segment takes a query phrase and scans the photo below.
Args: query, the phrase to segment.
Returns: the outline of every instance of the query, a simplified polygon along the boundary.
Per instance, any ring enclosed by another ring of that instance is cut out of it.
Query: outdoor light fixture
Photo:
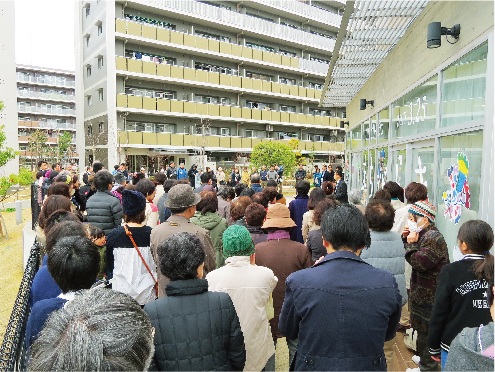
[[[373,108],[374,104],[374,100],[367,101],[366,99],[360,99],[360,110],[365,110],[367,105],[370,104]]]
[[[459,39],[460,29],[460,24],[456,24],[451,28],[442,27],[440,22],[432,22],[428,24],[427,37],[427,47],[430,49],[437,48],[441,46],[441,36],[446,34],[446,39],[448,43],[455,44],[448,40],[447,36],[450,35],[457,40]]]
[[[344,128],[344,125],[349,125],[349,121],[345,122],[347,121],[340,121],[340,128]]]

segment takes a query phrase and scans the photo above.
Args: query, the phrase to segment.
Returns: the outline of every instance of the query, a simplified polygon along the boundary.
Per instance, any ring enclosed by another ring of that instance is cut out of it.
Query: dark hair
[[[172,281],[193,279],[197,278],[197,269],[205,260],[205,253],[204,246],[200,239],[194,234],[184,232],[180,232],[173,235],[161,243],[157,248],[157,252],[160,269],[163,275],[167,276]]]
[[[48,232],[46,237],[45,252],[48,254],[60,239],[67,237],[75,236],[80,237],[88,237],[88,230],[86,226],[80,222],[66,220],[61,222],[54,225]]]
[[[56,165],[60,166],[62,165],[58,162],[56,163],[52,163],[52,169],[54,169],[58,166]]]
[[[241,197],[246,196],[251,198],[254,194],[255,196],[255,191],[250,188],[247,188],[243,190],[242,191],[239,196]]]
[[[38,179],[42,177],[43,177],[44,173],[44,171],[38,171],[36,174],[36,179]]]
[[[103,164],[101,162],[97,161],[95,161],[92,166],[93,170],[93,171],[95,174],[99,171],[103,169]]]
[[[215,193],[211,191],[203,191],[200,193],[201,199],[197,205],[196,210],[201,212],[202,215],[204,215],[208,212],[210,212],[215,213],[218,209],[218,199]]]
[[[108,186],[112,184],[114,180],[114,178],[112,174],[107,170],[99,170],[95,175],[93,182],[95,187],[97,191],[108,191]]]
[[[267,183],[267,187],[275,187],[276,189],[277,185],[277,182],[274,180],[268,180]]]
[[[407,203],[412,204],[413,204],[419,201],[423,201],[427,199],[428,195],[427,197],[428,190],[426,186],[420,183],[415,182],[411,182],[405,189],[405,196],[407,200]]]
[[[55,226],[56,226],[62,222],[69,221],[80,223],[82,222],[79,216],[69,211],[63,210],[57,210],[51,214],[47,219],[46,221],[44,230],[45,236],[49,234],[50,230]]]
[[[326,195],[332,195],[334,191],[334,187],[332,182],[328,181],[324,181],[326,182],[323,182],[321,187],[323,191],[324,191]]]
[[[105,235],[104,230],[97,226],[96,225],[88,224],[88,229],[90,234],[90,238],[93,240],[105,237]]]
[[[354,252],[361,248],[370,246],[371,240],[368,224],[364,216],[360,210],[354,206],[347,204],[342,204],[327,210],[322,217],[320,226],[323,239],[331,244],[334,250],[339,250],[343,248],[348,248]]]
[[[247,206],[245,210],[245,218],[247,225],[252,226],[262,226],[267,214],[266,208],[262,205],[255,202],[253,202],[253,203]]]
[[[309,198],[307,206],[308,210],[314,210],[316,206],[318,203],[326,198],[326,193],[319,187],[315,187],[311,192],[309,196]]]
[[[118,170],[119,169],[119,165],[114,165],[114,170]]]
[[[50,274],[64,294],[70,291],[77,291],[83,289],[89,289],[95,282],[99,271],[100,261],[100,255],[94,243],[86,237],[76,236],[69,236],[59,240],[48,254],[47,266]]]
[[[313,221],[315,225],[320,226],[322,217],[325,212],[326,211],[331,208],[334,208],[341,203],[334,199],[324,199],[319,202],[314,209],[313,216]]]
[[[205,172],[200,175],[201,184],[202,183],[208,183],[211,178],[211,176],[209,172]]]
[[[336,172],[335,170],[334,175],[338,175],[339,177],[343,178],[343,174],[342,170],[339,170],[337,166],[336,168]]]
[[[245,216],[245,208],[252,203],[252,199],[250,197],[246,196],[241,196],[233,202],[232,202],[230,206],[230,210],[232,221],[235,221]]]
[[[253,203],[257,203],[261,205],[265,208],[268,208],[269,202],[267,195],[261,192],[258,192],[251,197],[253,202]]]
[[[127,215],[123,213],[122,214],[122,215],[124,222],[129,223],[135,223],[140,224],[145,220],[146,214],[146,209],[143,209],[142,211],[135,215]]]
[[[251,175],[251,183],[260,183],[260,175],[258,173],[254,173],[256,174]]]
[[[307,195],[309,192],[310,188],[310,184],[308,181],[302,180],[298,180],[295,186],[296,192],[299,195]]]
[[[137,174],[136,172],[132,178],[132,183],[133,185],[137,185],[137,183],[141,180],[146,178],[146,177],[143,173],[139,172]]]
[[[398,198],[400,200],[402,196],[402,202],[403,200],[404,191],[403,189],[398,183],[391,181],[387,181],[383,187],[383,189],[389,192],[392,199],[396,199]]]
[[[154,175],[154,179],[159,185],[163,185],[167,178],[166,174],[162,172],[158,172]]]
[[[59,172],[57,171],[52,170],[49,174],[48,178],[51,180],[53,180],[58,176]]]
[[[273,202],[274,199],[278,196],[278,192],[276,188],[274,187],[267,187],[263,189],[262,193],[266,195],[267,198],[269,203]]]
[[[381,190],[376,191],[373,197],[373,200],[381,200],[386,201],[390,203],[391,201],[391,196],[389,192],[387,190],[383,189]]]
[[[179,184],[184,184],[191,185],[188,179],[186,178],[185,178],[178,180],[174,180],[172,186],[169,188],[171,188]]]
[[[79,178],[80,177],[76,174],[72,174],[74,175],[71,175],[71,182],[73,185],[78,182]]]
[[[175,181],[173,180],[168,179],[166,180],[165,180],[163,184],[165,194],[166,193],[168,193],[170,189],[174,184]]]
[[[365,216],[368,223],[369,228],[375,231],[390,231],[393,227],[395,215],[395,211],[390,202],[382,199],[375,199],[374,197],[373,201],[369,202],[365,210]]]
[[[245,189],[248,188],[248,185],[244,183],[237,183],[235,187],[235,192],[236,196],[240,196],[241,192]]]
[[[494,262],[494,256],[488,252],[493,247],[494,239],[494,235],[493,230],[489,224],[481,220],[470,220],[463,223],[458,232],[457,238],[461,243],[465,243],[470,250],[477,254],[484,254],[485,256],[484,260],[474,260],[473,269],[476,275],[479,280],[487,280],[491,279],[493,284]]]
[[[38,220],[38,224],[41,229],[45,229],[47,220],[51,214],[58,210],[64,210],[68,212],[71,212],[72,202],[67,197],[60,195],[52,195],[48,196],[44,203],[39,216]]]
[[[221,199],[227,200],[229,197],[231,200],[235,198],[235,189],[230,186],[225,185],[220,187],[218,192],[217,195],[221,197],[223,198]]]
[[[56,195],[60,195],[68,198],[69,199],[71,198],[69,185],[65,182],[55,182],[48,188],[47,195],[49,196]]]
[[[155,191],[156,187],[156,185],[150,180],[146,178],[142,178],[136,185],[136,189],[137,191],[142,193],[145,197],[145,198],[151,195]]]
[[[40,160],[39,162],[38,160],[37,167],[39,168],[44,164],[48,163],[44,160]]]

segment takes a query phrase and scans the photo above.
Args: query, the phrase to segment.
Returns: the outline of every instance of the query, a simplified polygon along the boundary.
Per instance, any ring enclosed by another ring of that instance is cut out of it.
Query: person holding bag
[[[157,279],[156,266],[150,248],[151,227],[143,224],[145,219],[146,201],[144,195],[140,192],[125,189],[122,193],[122,202],[124,226],[120,226],[112,230],[107,238],[106,261],[106,277],[111,280],[112,289],[129,295],[137,301],[140,305],[144,305],[157,298]]]

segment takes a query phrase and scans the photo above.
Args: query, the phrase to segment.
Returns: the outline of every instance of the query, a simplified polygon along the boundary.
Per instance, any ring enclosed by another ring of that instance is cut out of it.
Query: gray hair
[[[359,205],[361,204],[362,196],[362,192],[358,189],[354,189],[350,191],[348,195],[349,201],[351,203],[355,205]]]
[[[109,289],[95,288],[76,296],[74,300],[68,302],[64,308],[51,314],[38,338],[32,346],[32,360],[29,366],[30,371],[72,370],[83,371],[114,371],[147,370],[154,354],[154,348],[152,328],[149,318],[136,301],[127,295]]]

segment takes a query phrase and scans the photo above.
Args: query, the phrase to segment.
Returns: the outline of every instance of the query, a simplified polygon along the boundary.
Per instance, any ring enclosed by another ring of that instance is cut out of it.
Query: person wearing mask
[[[205,274],[206,249],[198,235],[185,232],[178,232],[161,241],[156,250],[160,272],[171,280],[165,288],[166,295],[146,305],[144,309],[156,331],[154,340],[155,348],[154,363],[157,370],[166,371],[211,371],[215,370],[240,371],[244,369],[246,358],[246,353],[243,334],[235,307],[228,293],[209,291],[208,281],[203,278]],[[171,194],[178,188],[185,190],[184,185],[177,185],[170,190]],[[191,198],[199,197],[187,186]],[[172,200],[174,195],[169,195],[168,203]]]
[[[166,174],[167,172],[167,178],[170,179],[174,180],[178,179],[177,169],[176,169],[174,161],[173,163],[172,161],[167,169]]]
[[[435,225],[436,209],[429,203],[425,201],[418,201],[409,207],[409,222],[402,234],[406,250],[405,255],[406,260],[412,267],[410,295],[410,305],[411,325],[417,332],[417,353],[420,358],[419,365],[419,371],[436,371],[438,367],[437,361],[432,359],[428,348],[428,335],[431,313],[438,282],[438,277],[443,266],[449,264],[449,259],[447,245],[442,234],[438,230]],[[407,372],[417,371],[417,369],[411,369]]]
[[[236,309],[244,339],[246,351],[246,361],[244,371],[262,371],[265,367],[267,371],[275,371],[275,350],[267,317],[266,308],[269,303],[270,297],[278,281],[273,272],[268,268],[255,265],[255,245],[248,230],[244,227],[236,225],[232,225],[223,232],[223,252],[226,259],[226,265],[209,273],[206,277],[210,292],[224,292],[229,295]]]
[[[177,180],[183,179],[187,179],[188,178],[187,171],[185,168],[185,167],[184,163],[181,163],[177,172]]]
[[[334,176],[336,183],[334,195],[335,199],[341,203],[348,203],[347,185],[343,179],[343,175],[341,171],[337,170],[334,175]]]
[[[442,372],[445,369],[445,364],[449,354],[449,349],[452,341],[465,327],[477,327],[488,324],[492,320],[486,298],[487,277],[493,282],[493,257],[490,253],[494,240],[493,229],[485,222],[481,220],[469,220],[460,227],[457,238],[459,248],[464,257],[459,261],[450,264],[443,267],[440,273],[428,330],[428,341],[430,353],[437,362],[441,361]]]
[[[270,320],[270,324],[273,338],[276,345],[278,339],[283,337],[278,328],[279,318],[285,296],[285,285],[287,277],[292,273],[310,267],[311,265],[311,257],[306,246],[297,242],[291,241],[289,233],[296,224],[290,217],[289,209],[284,205],[280,204],[276,204],[267,209],[267,217],[261,228],[268,230],[267,242],[258,243],[255,247],[255,260],[257,265],[266,267],[272,270],[278,281],[273,293],[274,318]],[[287,337],[286,340],[289,350],[289,365],[294,356],[297,346],[297,335],[291,337]]]
[[[216,268],[215,259],[215,251],[208,230],[201,227],[190,222],[190,220],[195,214],[197,205],[201,200],[201,196],[193,192],[189,185],[179,183],[171,188],[164,206],[171,210],[172,215],[168,218],[166,222],[154,227],[151,233],[151,248],[155,262],[158,269],[158,278],[159,298],[166,296],[166,287],[170,280],[166,275],[160,271],[160,266],[157,251],[159,245],[176,233],[181,232],[187,232],[197,236],[204,243],[201,245],[205,251],[205,257],[204,273],[205,275]]]
[[[261,184],[262,188],[265,188],[268,180],[267,175],[268,172],[265,164],[264,166],[263,164],[262,169],[260,172],[260,176]]]
[[[400,317],[401,305],[401,297],[394,277],[390,272],[375,268],[363,261],[360,257],[362,251],[371,245],[369,228],[364,216],[358,209],[345,203],[328,210],[323,215],[321,223],[323,242],[328,254],[310,269],[298,271],[290,275],[286,280],[285,299],[280,315],[278,326],[279,331],[288,339],[298,338],[297,352],[293,365],[293,370],[348,371],[387,371],[387,366],[383,350],[384,342],[394,338]]]
[[[216,269],[224,265],[224,258],[222,252],[222,236],[228,225],[226,219],[221,217],[221,216],[215,212],[218,210],[218,200],[216,194],[212,191],[204,191],[200,193],[201,200],[197,205],[195,215],[189,220],[194,224],[204,228],[204,229],[208,230],[215,250],[215,257]]]

